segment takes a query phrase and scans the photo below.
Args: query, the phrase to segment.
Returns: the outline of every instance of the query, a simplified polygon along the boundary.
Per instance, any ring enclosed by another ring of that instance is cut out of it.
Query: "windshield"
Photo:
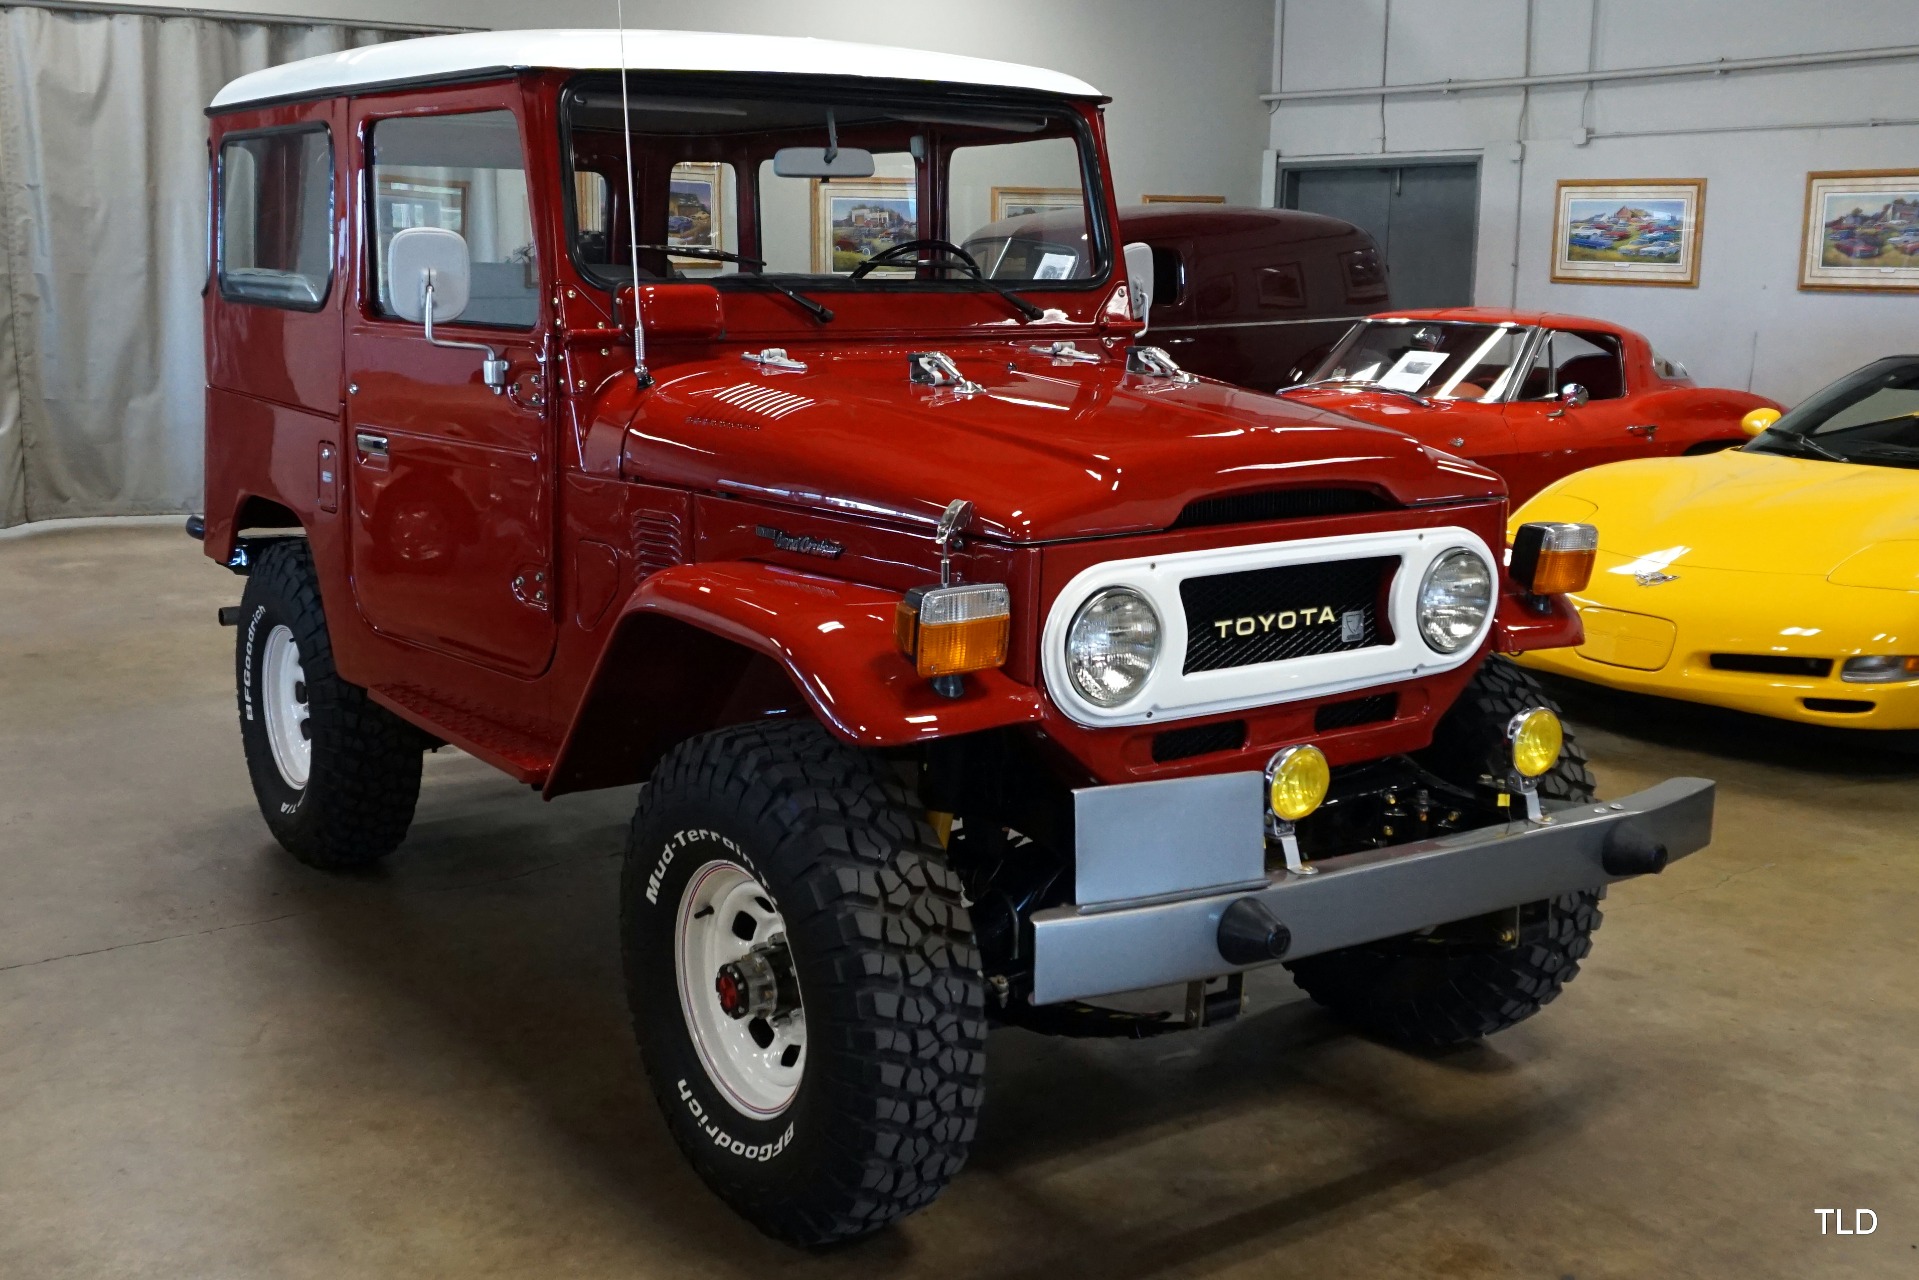
[[[1355,325],[1302,385],[1335,384],[1403,393],[1433,400],[1498,400],[1505,396],[1531,330],[1522,326],[1451,322],[1381,320]]]
[[[1919,356],[1882,359],[1836,381],[1785,415],[1746,446],[1746,450],[1879,465],[1919,466]]]
[[[573,257],[585,272],[610,288],[639,280],[695,279],[730,288],[768,282],[796,289],[979,289],[978,277],[1004,274],[1002,262],[972,266],[961,247],[989,225],[1043,207],[1070,224],[1059,250],[1036,256],[1020,277],[1066,288],[1105,280],[1109,259],[1090,134],[1079,115],[1064,103],[980,105],[976,98],[912,96],[793,87],[743,89],[737,80],[701,84],[678,76],[669,88],[634,80],[630,105],[639,248],[636,273],[628,221],[626,155],[618,81],[581,83],[564,100]],[[887,251],[928,239],[947,242],[950,251],[903,250],[888,260]]]

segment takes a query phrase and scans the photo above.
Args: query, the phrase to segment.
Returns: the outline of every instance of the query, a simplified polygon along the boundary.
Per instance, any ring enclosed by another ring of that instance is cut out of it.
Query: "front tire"
[[[1451,944],[1416,935],[1326,953],[1288,964],[1298,986],[1336,1016],[1383,1040],[1413,1048],[1440,1048],[1490,1036],[1534,1015],[1576,977],[1602,919],[1603,887],[1562,895],[1521,908],[1515,945]],[[1517,713],[1536,708],[1560,709],[1528,673],[1501,657],[1489,659],[1436,730],[1433,746],[1419,762],[1456,785],[1474,787],[1504,749],[1504,728]],[[1596,787],[1584,754],[1568,730],[1560,761],[1538,781],[1542,800],[1578,804],[1593,801]]]
[[[242,744],[256,801],[273,837],[302,863],[328,871],[362,868],[378,862],[398,847],[411,823],[421,783],[424,742],[418,731],[369,699],[366,691],[337,675],[310,550],[305,540],[286,540],[269,546],[258,558],[243,593],[236,649],[236,677]]]
[[[978,956],[956,878],[910,789],[873,757],[844,746],[811,721],[737,726],[691,739],[667,754],[643,793],[631,832],[622,881],[622,930],[628,990],[635,1030],[654,1092],[676,1142],[707,1185],[758,1229],[788,1243],[814,1247],[866,1235],[931,1202],[962,1166],[975,1131],[981,1099],[986,1025]]]

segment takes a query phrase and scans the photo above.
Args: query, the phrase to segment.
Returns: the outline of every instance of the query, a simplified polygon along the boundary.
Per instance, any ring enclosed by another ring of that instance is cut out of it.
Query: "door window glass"
[[[1585,387],[1591,400],[1620,399],[1625,393],[1621,347],[1617,336],[1600,333],[1582,333],[1554,330],[1547,334],[1522,386],[1519,399],[1549,400],[1556,398],[1567,384],[1576,383]]]
[[[397,232],[414,227],[434,227],[459,233],[466,241],[472,265],[470,301],[460,323],[529,329],[537,319],[540,287],[525,168],[517,121],[510,111],[471,114],[391,119],[379,122],[373,131],[372,202],[375,230],[373,267],[378,313],[391,316],[390,289],[383,270],[388,247]]]
[[[330,134],[322,127],[233,139],[222,146],[219,227],[220,294],[226,299],[314,311],[323,306],[331,281],[333,169]]]

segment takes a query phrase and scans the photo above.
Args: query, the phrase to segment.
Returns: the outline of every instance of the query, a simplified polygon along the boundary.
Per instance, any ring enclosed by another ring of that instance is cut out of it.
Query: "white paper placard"
[[[1032,278],[1039,280],[1056,280],[1069,278],[1076,261],[1075,255],[1068,253],[1044,253]]]
[[[1441,352],[1409,351],[1403,355],[1389,371],[1377,380],[1376,385],[1383,389],[1416,393],[1423,387],[1434,371],[1446,361],[1447,355]]]

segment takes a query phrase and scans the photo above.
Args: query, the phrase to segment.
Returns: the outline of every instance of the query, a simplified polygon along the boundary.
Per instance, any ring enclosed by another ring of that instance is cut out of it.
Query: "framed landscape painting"
[[[1697,287],[1706,182],[1702,179],[1661,180],[1562,180],[1557,184],[1551,280],[1557,283],[1623,284]]]
[[[722,194],[723,166],[716,163],[681,163],[673,167],[669,180],[667,244],[712,249],[726,248],[720,241],[720,216]],[[710,259],[675,255],[671,260],[676,267],[718,271],[722,264]]]
[[[1801,290],[1894,291],[1919,290],[1919,170],[1870,170],[1809,173],[1799,278]]]
[[[918,238],[915,182],[905,178],[876,178],[858,182],[814,181],[812,270],[818,273],[847,274],[876,253]]]
[[[991,221],[997,222],[1003,219],[1030,214],[1059,210],[1083,210],[1084,200],[1080,188],[1010,187],[995,186],[991,190]]]

